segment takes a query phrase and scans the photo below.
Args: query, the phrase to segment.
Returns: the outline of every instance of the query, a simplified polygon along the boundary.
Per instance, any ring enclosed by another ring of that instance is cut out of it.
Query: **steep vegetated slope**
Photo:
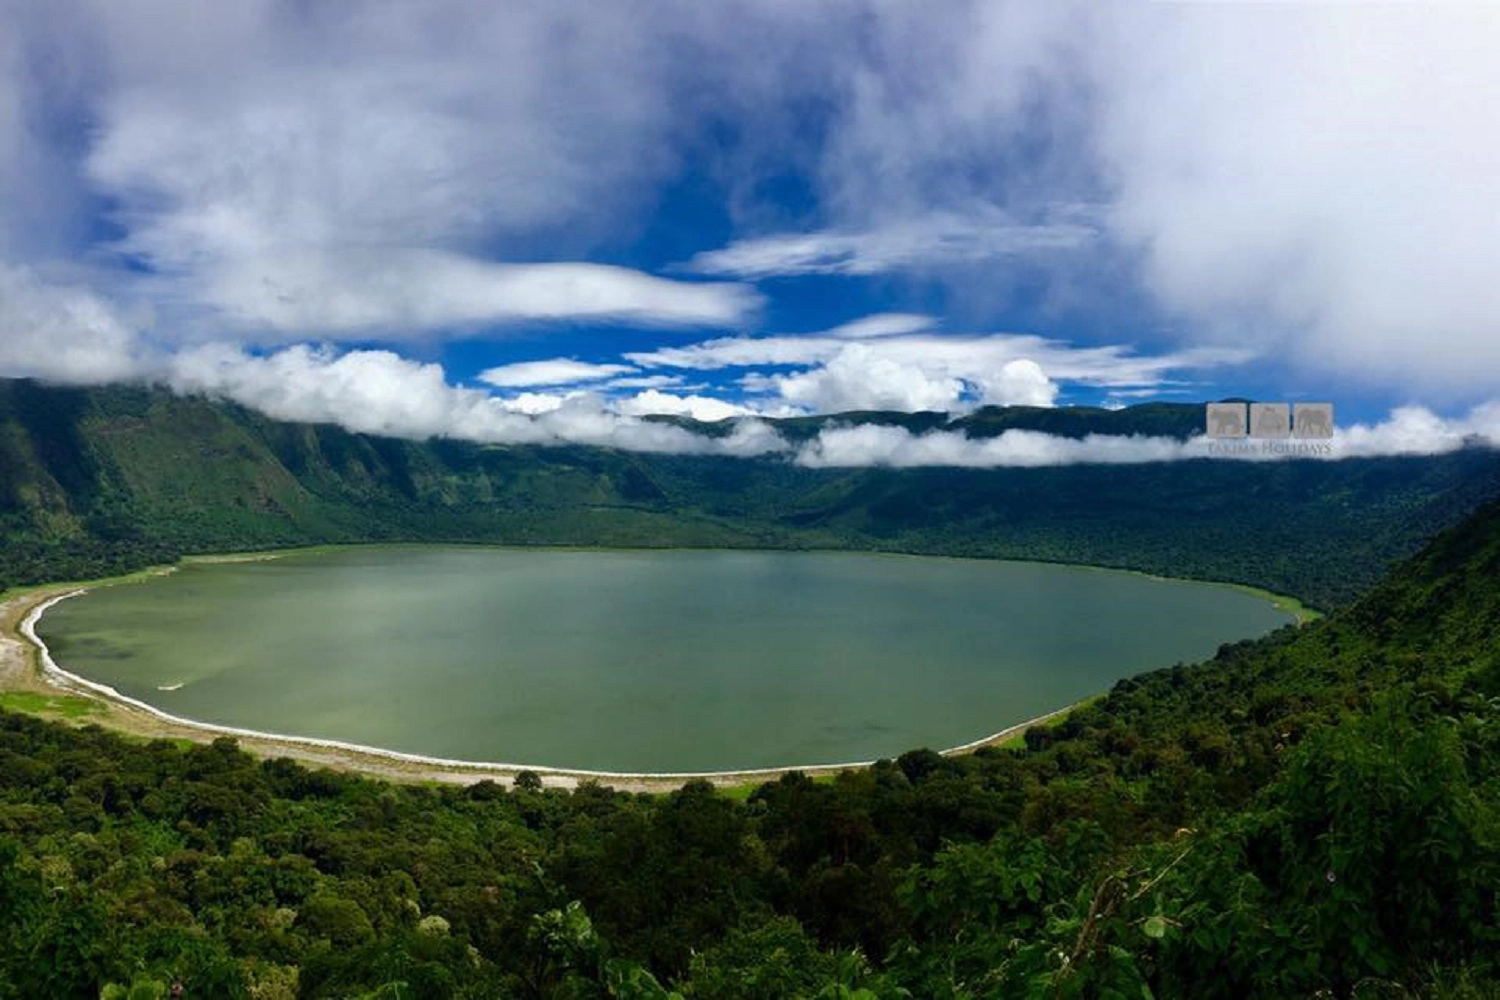
[[[839,547],[1080,562],[1266,586],[1325,608],[1345,603],[1425,539],[1500,491],[1500,453],[1477,448],[1437,457],[1248,463],[1206,460],[1131,466],[1078,466],[1030,469],[810,469],[780,457],[755,460],[643,454],[582,447],[501,447],[449,441],[416,442],[352,434],[334,427],[281,423],[232,405],[141,388],[59,389],[21,380],[0,382],[0,585],[102,575],[191,553],[323,543],[393,540],[640,546]],[[856,414],[778,422],[788,439],[803,441],[831,422],[893,423],[917,432],[948,428],[983,437],[1016,427],[1077,436],[1097,432],[1186,436],[1199,428],[1201,406],[1150,404],[1119,412],[1083,409],[991,408],[953,420],[939,414]],[[685,423],[701,434],[723,433],[724,426]]]
[[[1136,676],[1058,724],[1029,731],[1022,746],[949,759],[921,749],[825,784],[791,775],[738,800],[696,783],[668,796],[625,795],[597,786],[550,792],[524,776],[516,789],[402,787],[245,756],[228,741],[187,749],[0,714],[0,997],[158,995],[177,979],[191,996],[663,998],[904,997],[1491,997],[1500,986],[1500,504],[1493,503],[1439,538],[1362,599],[1318,623],[1223,648],[1212,661]]]

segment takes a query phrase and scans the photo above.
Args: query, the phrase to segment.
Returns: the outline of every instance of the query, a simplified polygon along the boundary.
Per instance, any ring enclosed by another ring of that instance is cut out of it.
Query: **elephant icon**
[[[1295,435],[1301,438],[1331,438],[1333,434],[1332,404],[1298,404],[1295,413]]]
[[[1245,410],[1243,404],[1209,404],[1207,412],[1208,432],[1209,437],[1243,437],[1246,433]]]
[[[1258,403],[1251,406],[1252,436],[1260,438],[1286,438],[1290,432],[1290,407],[1284,403]]]

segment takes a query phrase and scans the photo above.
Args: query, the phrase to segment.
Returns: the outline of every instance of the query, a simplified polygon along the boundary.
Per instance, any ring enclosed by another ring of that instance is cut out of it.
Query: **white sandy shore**
[[[873,761],[862,761],[720,771],[664,772],[623,772],[564,768],[497,762],[471,761],[414,754],[336,740],[276,733],[202,722],[174,715],[108,686],[82,677],[61,667],[35,629],[45,612],[60,602],[87,593],[89,588],[80,587],[45,596],[27,609],[17,631],[35,649],[43,680],[50,688],[101,699],[113,705],[126,707],[164,724],[163,732],[149,735],[173,735],[180,730],[203,739],[230,736],[251,742],[248,748],[268,756],[290,755],[383,776],[462,783],[486,780],[510,780],[522,770],[537,773],[547,784],[571,787],[582,781],[609,781],[647,790],[676,786],[688,780],[703,779],[719,785],[735,785],[773,779],[787,773],[827,774],[872,766]],[[1073,710],[1067,706],[941,753],[945,755],[960,754],[1003,741]],[[334,758],[295,752],[300,751],[335,751]]]

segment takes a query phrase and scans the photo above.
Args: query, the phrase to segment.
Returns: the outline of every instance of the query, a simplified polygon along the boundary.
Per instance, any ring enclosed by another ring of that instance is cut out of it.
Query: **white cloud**
[[[879,315],[815,335],[719,338],[688,345],[625,354],[627,360],[643,367],[707,371],[757,366],[799,368],[792,373],[755,372],[740,379],[743,389],[777,395],[787,404],[822,413],[855,409],[952,410],[974,405],[1052,405],[1064,383],[1101,387],[1141,388],[1161,385],[1177,372],[1207,369],[1243,361],[1248,353],[1235,348],[1201,348],[1156,355],[1139,354],[1120,344],[1081,348],[1035,336],[1016,334],[959,335],[921,332],[917,318]],[[852,339],[847,332],[867,323],[871,333]]]
[[[844,343],[838,340],[814,336],[783,335],[764,337],[736,337],[720,338],[681,347],[659,347],[649,351],[624,352],[623,358],[642,367],[664,367],[705,371],[759,365],[804,365],[820,362],[832,357]]]
[[[500,388],[515,388],[541,386],[555,386],[602,380],[638,370],[628,365],[582,362],[575,359],[554,359],[520,362],[488,369],[476,376],[481,381]]]
[[[1054,378],[1099,386],[1138,386],[1160,382],[1168,373],[1242,363],[1252,356],[1250,351],[1236,347],[1204,347],[1158,354],[1140,354],[1123,345],[1080,347],[1029,334],[892,334],[863,343],[870,351],[903,364],[943,366],[957,377],[981,378],[985,373],[1000,373],[1007,362],[1030,358]],[[626,361],[648,368],[662,367],[704,371],[751,366],[807,366],[826,363],[850,345],[846,338],[825,334],[717,338],[690,345],[624,353]]]
[[[993,405],[1019,405],[1045,407],[1053,405],[1059,389],[1038,364],[1028,359],[1017,359],[1004,364],[996,376],[977,379],[983,402]]]
[[[1149,387],[1136,389],[1119,389],[1111,390],[1107,395],[1112,398],[1123,400],[1133,400],[1150,399],[1165,395],[1184,395],[1189,393],[1189,389],[1178,387]]]
[[[1052,407],[1061,389],[1039,364],[1029,358],[970,358],[946,356],[941,349],[915,353],[898,344],[856,342],[844,345],[823,364],[789,375],[762,375],[741,384],[775,394],[787,403],[813,413],[832,413],[862,410],[878,410],[955,412],[979,405]]]
[[[212,311],[226,325],[273,341],[302,336],[410,336],[432,330],[525,320],[627,322],[643,326],[737,326],[759,306],[759,296],[747,286],[673,281],[624,268],[584,263],[496,264],[446,252],[423,250],[345,250],[338,253],[281,251],[239,257],[200,267],[190,291],[177,279],[147,282],[176,296],[191,291],[194,306]]]
[[[1241,448],[1217,449],[1202,436],[1183,441],[1174,438],[1093,434],[1076,439],[1032,431],[1009,430],[993,438],[971,438],[958,432],[942,431],[914,434],[899,426],[829,426],[799,449],[795,461],[808,467],[911,467],[942,466],[982,468],[1055,466],[1077,464],[1134,464],[1184,460],[1283,461],[1299,457],[1295,452],[1267,450],[1254,441]],[[1369,456],[1442,454],[1471,444],[1500,448],[1500,401],[1478,406],[1465,417],[1445,420],[1420,407],[1399,408],[1380,424],[1337,428],[1326,452],[1302,453],[1300,457],[1326,461]]]
[[[1100,234],[1062,255],[1031,251],[1014,258],[1048,274],[1047,294],[1099,305],[1109,283],[1154,302],[1174,334],[1189,344],[1232,343],[1277,356],[1293,370],[1455,400],[1492,393],[1500,367],[1500,226],[1500,132],[1492,124],[1500,99],[1500,7],[1492,3],[1036,3],[985,1],[945,5],[941,16],[894,4],[868,9],[858,57],[830,55],[843,83],[819,158],[822,213],[802,232],[747,238],[699,257],[700,267],[724,274],[851,273],[922,269],[946,253],[920,234],[942,231],[965,205],[988,205],[995,217],[1048,227],[1058,203],[1090,205],[1086,217],[1061,222]],[[961,271],[956,293],[971,292],[972,271]]]
[[[43,281],[31,269],[0,264],[0,376],[33,377],[68,383],[93,383],[130,378],[143,372],[146,351],[134,329],[122,319],[114,307],[84,287]]]
[[[589,250],[655,181],[673,170],[671,81],[659,54],[667,19],[610,8],[582,16],[543,4],[472,5],[442,0],[416,8],[371,1],[298,11],[274,0],[254,0],[208,13],[163,0],[117,0],[97,7],[74,28],[100,71],[85,115],[91,126],[82,162],[68,172],[84,182],[78,199],[107,198],[125,233],[110,249],[149,265],[155,274],[132,282],[166,311],[173,332],[194,330],[202,340],[232,335],[276,344],[304,338],[408,337],[459,326],[532,320],[585,319],[660,325],[738,326],[755,307],[757,296],[745,287],[669,281],[629,270],[579,263],[523,264],[540,241],[547,261],[575,259]],[[46,32],[48,19],[39,13],[21,20],[22,31]]]
[[[716,438],[703,436],[674,425],[618,413],[598,396],[585,395],[567,401],[561,406],[536,418],[537,424],[550,434],[555,441],[637,451],[748,457],[783,451],[788,447],[785,440],[764,422],[753,419],[740,420],[727,436]]]
[[[698,395],[681,396],[654,389],[648,389],[635,395],[614,401],[615,411],[628,415],[640,416],[651,415],[669,415],[686,416],[698,421],[713,422],[753,414],[750,409],[717,398]]]
[[[1096,435],[1075,439],[1025,430],[1009,430],[995,438],[975,439],[956,432],[932,432],[918,435],[898,427],[868,425],[823,429],[818,437],[801,448],[797,463],[812,467],[880,466],[903,467],[942,466],[973,467],[1030,467],[1093,463],[1125,464],[1177,460],[1188,456],[1184,445],[1174,439]]]
[[[1135,388],[1113,389],[1107,392],[1100,405],[1106,409],[1122,409],[1128,405],[1168,397],[1192,396],[1194,391],[1184,387],[1163,385],[1143,388]]]
[[[949,376],[929,375],[920,366],[905,365],[864,343],[846,344],[822,366],[797,374],[772,377],[771,383],[786,402],[817,412],[839,412],[855,410],[947,411],[958,407],[967,388],[963,380]]]
[[[894,271],[981,263],[1002,258],[1076,249],[1094,241],[1096,230],[1076,223],[1019,224],[981,206],[977,213],[966,216],[932,213],[859,232],[820,231],[800,234],[781,234],[737,241],[722,249],[697,254],[687,266],[689,270],[704,274],[752,279],[815,274],[870,275]]]
[[[523,392],[513,396],[497,397],[498,405],[506,411],[534,416],[558,409],[570,399],[584,395],[582,390],[565,393]]]
[[[282,420],[336,424],[357,432],[416,438],[439,436],[485,441],[540,443],[549,437],[524,416],[506,411],[487,392],[450,387],[441,366],[414,362],[387,351],[353,351],[344,353],[298,345],[266,355],[253,355],[230,345],[216,344],[182,351],[172,359],[166,380],[178,392],[220,395]]]
[[[745,458],[780,454],[788,450],[788,444],[771,425],[760,419],[747,418],[736,421],[729,435],[716,440],[713,453]]]
[[[652,375],[630,376],[609,379],[602,388],[623,390],[630,389],[657,389],[686,387],[686,378],[679,375]],[[700,384],[692,387],[700,389],[705,387]]]
[[[161,378],[177,391],[227,398],[282,420],[337,424],[351,431],[417,439],[441,437],[499,444],[577,444],[651,452],[750,456],[785,450],[786,442],[761,420],[741,420],[726,437],[712,438],[616,409],[605,399],[592,393],[529,393],[504,400],[485,391],[451,386],[440,365],[416,363],[387,351],[316,349],[301,345],[258,355],[230,345],[215,344],[181,351]]]
[[[1340,455],[1437,454],[1456,450],[1472,442],[1500,448],[1500,400],[1476,406],[1463,418],[1444,419],[1423,407],[1409,406],[1395,409],[1386,421],[1373,425],[1358,424],[1338,430],[1336,437]]]
[[[922,314],[896,313],[882,313],[868,316],[843,324],[826,331],[826,336],[844,339],[867,339],[914,333],[929,330],[938,325],[934,317]]]
[[[1245,336],[1309,369],[1432,393],[1459,394],[1493,390],[1500,367],[1500,225],[1500,130],[1493,128],[1494,109],[1500,102],[1500,5],[1452,4],[1184,4],[1099,7],[1111,42],[1093,61],[1099,75],[1097,147],[1116,194],[1107,219],[1112,233],[1142,253],[1145,281],[1166,305],[1192,318],[1191,335]]]

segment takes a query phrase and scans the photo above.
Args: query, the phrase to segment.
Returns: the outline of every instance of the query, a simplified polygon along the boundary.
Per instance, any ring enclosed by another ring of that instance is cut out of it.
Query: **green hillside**
[[[1500,504],[1492,504],[1436,540],[1361,600],[1316,624],[1223,648],[1212,661],[1136,676],[1056,725],[1030,730],[1022,746],[949,759],[921,749],[825,784],[790,775],[740,800],[695,783],[667,796],[627,795],[589,784],[570,794],[521,778],[516,789],[400,786],[247,757],[226,740],[199,747],[134,742],[93,727],[78,729],[0,713],[0,997],[160,997],[174,980],[192,997],[778,998],[1183,997],[1494,997],[1500,985]]]
[[[1438,457],[1254,463],[1206,460],[1133,466],[1079,466],[1033,469],[806,469],[780,457],[754,460],[641,454],[581,447],[501,447],[449,441],[416,442],[351,434],[335,427],[279,423],[237,406],[136,387],[63,389],[7,379],[0,391],[0,585],[101,576],[194,553],[338,542],[413,540],[620,546],[832,547],[1068,561],[1259,585],[1328,608],[1345,603],[1375,581],[1384,567],[1500,490],[1500,453],[1478,448]],[[916,431],[948,428],[983,437],[1016,427],[1076,436],[1094,432],[1188,435],[1201,423],[1201,406],[1149,404],[1117,412],[1089,409],[987,408],[953,420],[939,414],[857,414],[779,421],[782,434],[803,441],[831,422],[892,422]],[[725,428],[678,421],[706,435]]]

